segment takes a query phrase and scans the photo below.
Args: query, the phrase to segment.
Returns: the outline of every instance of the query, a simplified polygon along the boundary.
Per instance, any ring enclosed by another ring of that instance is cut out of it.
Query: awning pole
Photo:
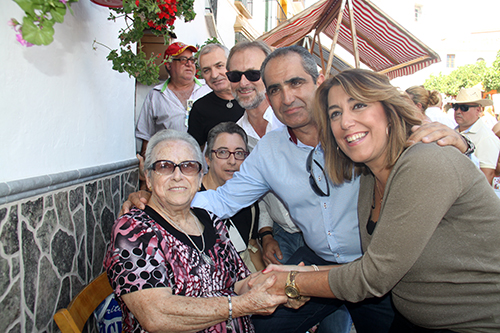
[[[320,35],[319,33],[317,34],[319,50],[319,54],[321,61],[323,73],[325,76],[326,71],[324,59],[323,54],[323,47],[320,40]]]
[[[312,55],[314,51],[315,42],[316,34],[317,36],[317,32],[316,30],[314,37],[313,37],[309,52]]]
[[[355,60],[355,66],[356,68],[360,68],[359,54],[358,51],[357,42],[356,25],[354,19],[354,10],[352,2],[352,0],[348,0],[349,14],[351,26],[351,32],[353,45],[353,49]]]
[[[326,79],[328,79],[330,75],[330,69],[332,65],[334,56],[334,52],[335,48],[337,42],[341,24],[343,13],[345,6],[346,0],[342,0],[338,16],[337,21],[334,37],[332,41],[327,68],[326,72],[324,74]]]

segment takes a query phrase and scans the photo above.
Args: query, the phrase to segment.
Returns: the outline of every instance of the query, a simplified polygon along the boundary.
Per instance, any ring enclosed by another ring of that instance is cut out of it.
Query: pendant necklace
[[[227,108],[230,109],[233,107],[233,104],[231,100],[229,100],[226,105]]]
[[[195,218],[195,222],[198,229],[201,235],[203,249],[202,247],[201,251],[198,247],[188,234],[169,217],[165,213],[164,215],[171,224],[172,224],[183,233],[184,233],[199,253],[202,259],[205,263],[207,263],[212,266],[215,266],[215,264],[211,258],[205,252],[204,254],[205,246],[205,242],[203,233],[197,222],[197,218],[190,210],[190,214]]]

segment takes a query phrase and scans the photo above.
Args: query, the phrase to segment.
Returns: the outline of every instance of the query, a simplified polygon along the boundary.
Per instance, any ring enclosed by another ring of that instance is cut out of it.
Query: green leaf
[[[22,9],[26,12],[33,12],[33,4],[31,1],[27,0],[14,0],[21,8]]]
[[[28,42],[37,45],[49,45],[53,40],[54,30],[53,25],[53,21],[44,21],[43,27],[39,27],[30,20],[31,19],[23,18],[22,34],[24,39]]]
[[[61,23],[64,21],[64,17],[66,13],[66,7],[61,7],[63,8],[58,7],[50,11],[52,17],[56,22]]]

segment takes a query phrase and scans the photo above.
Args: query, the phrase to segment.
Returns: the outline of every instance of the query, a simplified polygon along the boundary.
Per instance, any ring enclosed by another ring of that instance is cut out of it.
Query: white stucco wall
[[[127,160],[135,156],[134,129],[134,107],[135,81],[124,74],[117,73],[106,59],[109,51],[100,45],[95,52],[92,45],[94,38],[112,48],[117,48],[117,37],[121,22],[114,23],[107,20],[109,9],[84,0],[72,5],[74,16],[68,13],[63,24],[56,24],[54,42],[48,46],[23,47],[15,40],[15,33],[6,23],[11,18],[22,19],[23,13],[17,4],[9,0],[2,0],[0,15],[0,38],[2,45],[0,52],[0,139],[0,182],[4,182],[73,170]]]

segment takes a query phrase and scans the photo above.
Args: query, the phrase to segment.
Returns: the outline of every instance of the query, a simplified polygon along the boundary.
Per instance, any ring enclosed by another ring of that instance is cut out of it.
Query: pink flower
[[[16,35],[16,40],[23,46],[30,47],[34,45],[35,44],[30,43],[23,39],[22,34],[20,34],[20,33]]]
[[[59,0],[61,3],[66,4],[67,2],[67,0]]]

